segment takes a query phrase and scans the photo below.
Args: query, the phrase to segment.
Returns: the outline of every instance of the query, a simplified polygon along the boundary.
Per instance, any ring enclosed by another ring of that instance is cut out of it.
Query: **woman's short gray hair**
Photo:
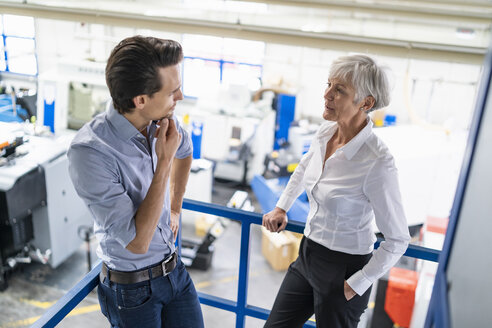
[[[388,77],[386,73],[387,67],[379,66],[371,57],[364,55],[354,55],[350,56],[343,56],[336,59],[332,64],[330,70],[330,78],[337,78],[351,84],[355,91],[354,103],[358,103],[368,96],[374,97],[375,101],[374,105],[368,112],[388,106],[390,99],[390,91]]]

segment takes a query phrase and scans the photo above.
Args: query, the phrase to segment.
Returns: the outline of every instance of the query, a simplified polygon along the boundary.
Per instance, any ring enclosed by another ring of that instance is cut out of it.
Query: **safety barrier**
[[[185,199],[183,203],[183,209],[205,213],[227,218],[241,222],[241,233],[240,254],[238,288],[237,300],[235,301],[211,295],[204,293],[198,292],[199,298],[202,304],[236,313],[236,328],[243,328],[245,324],[245,320],[246,316],[254,317],[260,319],[266,320],[270,311],[266,309],[247,304],[248,277],[249,273],[250,229],[252,224],[262,225],[262,214],[250,212],[192,200]],[[92,291],[98,284],[101,267],[100,261],[94,268],[43,315],[32,327],[54,327]],[[439,257],[440,251],[415,245],[410,245],[405,254],[407,256],[425,260],[437,262]],[[302,233],[304,229],[304,223],[289,221],[285,230]],[[313,322],[308,321],[303,327],[316,327]],[[380,240],[374,246],[378,248]]]

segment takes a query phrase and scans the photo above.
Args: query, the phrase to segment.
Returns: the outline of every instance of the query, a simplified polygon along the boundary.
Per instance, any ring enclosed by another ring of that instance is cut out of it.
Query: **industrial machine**
[[[52,132],[56,132],[61,131],[67,128],[73,129],[77,129],[87,122],[95,115],[100,112],[104,111],[107,100],[110,98],[109,92],[106,86],[104,75],[105,63],[70,60],[60,60],[57,67],[52,71],[44,72],[38,76],[38,97],[37,101],[38,115],[38,120],[46,126],[49,126]]]
[[[289,179],[288,176],[278,178],[266,179],[260,175],[256,175],[251,182],[251,187],[261,207],[262,212],[266,213],[274,209],[276,204],[287,184]],[[303,192],[295,201],[290,209],[287,213],[289,220],[293,220],[301,222],[305,222],[307,215],[309,212],[309,205],[306,192]]]
[[[210,267],[215,248],[213,244],[216,239],[220,237],[229,223],[228,219],[220,218],[216,218],[215,223],[210,227],[205,236],[201,241],[197,242],[191,239],[183,238],[181,242],[181,255],[183,263],[188,267],[190,267],[202,270],[206,270]]]
[[[34,109],[31,105],[30,97],[22,98],[17,98],[14,92],[7,94],[6,93],[0,94],[0,121],[9,122],[22,122],[31,118],[35,114]]]
[[[245,184],[251,180],[254,175],[262,172],[264,156],[272,149],[273,141],[274,114],[272,111],[256,116],[243,116],[237,117],[224,114],[213,114],[202,111],[195,115],[192,115],[192,119],[203,122],[203,133],[201,143],[201,156],[215,162],[214,177],[237,182]]]
[[[214,172],[214,177],[239,183],[245,185],[252,179],[255,174],[261,174],[263,170],[263,163],[265,155],[273,149],[275,122],[275,113],[271,106],[271,99],[255,103],[251,102],[251,95],[247,86],[229,86],[229,88],[216,95],[212,95],[208,98],[199,98],[195,106],[189,114],[191,125],[200,127],[200,144],[194,143],[194,148],[199,148],[201,158],[209,159],[215,163]]]
[[[0,290],[7,288],[7,278],[19,263],[28,263],[35,260],[56,268],[79,248],[83,241],[78,235],[78,227],[92,224],[92,219],[85,205],[75,192],[68,174],[68,161],[66,157],[66,151],[72,136],[68,135],[57,137],[41,137],[24,134],[27,128],[24,124],[0,122],[0,142],[3,146],[0,159]]]
[[[2,180],[2,185],[0,188],[0,254],[0,290],[4,290],[7,286],[7,275],[9,270],[15,267],[19,259],[28,257],[30,249],[28,243],[34,238],[33,227],[33,211],[46,205],[46,192],[44,171],[39,167],[34,167],[26,172],[15,181],[13,185],[9,186]],[[23,138],[18,139],[9,145],[5,145],[2,149],[2,159],[14,154],[17,147],[23,144]]]
[[[181,253],[182,261],[186,266],[201,270],[206,270],[210,267],[215,248],[213,244],[224,232],[231,221],[225,218],[219,217],[215,217],[202,240],[198,241],[190,238],[182,238],[181,243]],[[237,190],[228,202],[227,207],[235,208],[250,211],[254,211],[254,207],[252,205],[247,192]]]
[[[273,109],[276,111],[276,117],[273,149],[276,150],[280,149],[283,145],[289,141],[289,131],[291,124],[295,117],[295,107],[296,97],[292,95],[285,94],[276,94],[272,104]]]

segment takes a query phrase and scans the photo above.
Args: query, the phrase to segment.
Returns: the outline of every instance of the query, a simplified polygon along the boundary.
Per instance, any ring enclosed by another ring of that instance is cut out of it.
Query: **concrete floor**
[[[9,280],[9,288],[0,294],[0,328],[15,327],[28,327],[33,323],[55,302],[86,274],[87,270],[86,246],[82,243],[80,249],[56,269],[37,263],[24,265],[14,272]],[[233,300],[237,299],[237,283],[239,262],[240,234],[240,224],[232,221],[222,235],[214,242],[215,250],[210,269],[204,271],[193,269],[188,269],[198,291]],[[261,231],[259,226],[252,226],[248,298],[248,304],[266,308],[271,307],[285,272],[278,272],[272,269],[261,253]],[[58,327],[89,327],[96,328],[109,326],[107,321],[100,311],[95,289],[75,310],[60,323]],[[234,313],[202,305],[203,313],[206,327],[234,327],[236,318]],[[237,188],[224,184],[214,185],[213,203],[225,205]],[[189,213],[183,217],[183,238],[200,239],[194,233],[194,213]],[[265,321],[252,318],[246,318],[246,327],[262,327]],[[95,254],[96,242],[93,238],[91,245],[91,260],[98,261]],[[257,205],[255,211],[261,211]]]
[[[9,281],[9,288],[0,294],[0,328],[27,327],[33,323],[53,304],[61,297],[88,272],[86,246],[82,243],[80,249],[56,269],[37,263],[25,265],[15,272]],[[193,269],[188,269],[198,291],[236,301],[240,240],[240,224],[232,220],[221,236],[214,242],[215,250],[210,269],[204,271]],[[274,271],[261,253],[261,231],[259,226],[253,225],[251,229],[250,262],[248,293],[248,304],[268,309],[272,307],[277,292],[286,271]],[[57,327],[86,327],[97,328],[110,326],[100,310],[95,289]],[[203,305],[202,304],[205,326],[210,328],[235,327],[236,318],[234,313]],[[240,188],[225,184],[215,183],[212,203],[225,205],[236,190]],[[194,212],[183,215],[183,234],[185,238],[199,239],[194,233]],[[262,327],[265,321],[247,317],[245,327],[250,328]],[[96,242],[94,238],[91,243],[91,256],[93,263],[98,260],[95,254]],[[256,212],[262,212],[251,192],[249,192]],[[366,318],[363,317],[359,327],[366,327]]]

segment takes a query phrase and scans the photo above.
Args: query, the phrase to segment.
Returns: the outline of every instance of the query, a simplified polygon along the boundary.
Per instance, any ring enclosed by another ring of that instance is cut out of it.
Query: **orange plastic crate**
[[[393,268],[390,270],[390,274],[386,292],[385,303],[385,310],[392,321],[402,327],[409,327],[415,302],[415,292],[417,287],[418,277],[418,273],[414,271],[400,268]]]

